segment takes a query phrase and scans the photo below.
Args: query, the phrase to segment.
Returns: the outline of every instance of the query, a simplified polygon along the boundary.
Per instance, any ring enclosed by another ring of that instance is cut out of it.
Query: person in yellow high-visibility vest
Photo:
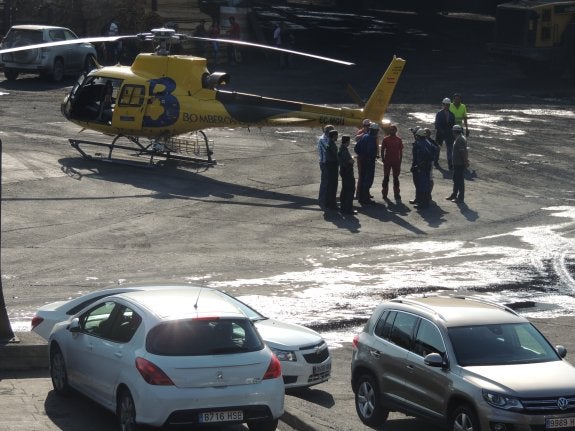
[[[454,93],[452,102],[450,105],[449,110],[454,114],[455,120],[455,125],[458,125],[465,129],[465,136],[468,137],[469,135],[469,131],[467,119],[468,118],[467,113],[467,109],[466,105],[461,102],[461,95],[458,93]]]

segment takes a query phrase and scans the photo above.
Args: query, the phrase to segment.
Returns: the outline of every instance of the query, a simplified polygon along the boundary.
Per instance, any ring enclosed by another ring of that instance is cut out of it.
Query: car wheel
[[[450,431],[481,431],[479,423],[477,416],[475,412],[470,406],[466,405],[461,405],[456,408],[453,412],[450,423]]]
[[[357,390],[355,394],[355,404],[357,413],[361,421],[368,426],[378,426],[384,423],[388,417],[389,411],[382,406],[380,396],[379,388],[375,379],[370,375],[362,375],[357,382]]]
[[[278,422],[277,418],[276,420],[271,420],[255,422],[251,422],[247,424],[250,431],[275,431],[277,427],[278,423]]]
[[[56,345],[51,349],[50,356],[50,371],[52,383],[55,391],[59,394],[67,394],[70,388],[68,382],[67,370],[65,360],[60,348]]]
[[[5,68],[4,73],[5,76],[8,81],[12,81],[16,80],[19,74],[20,73],[16,71],[11,69],[6,69]]]
[[[64,64],[63,60],[59,59],[54,60],[53,70],[51,74],[51,77],[54,82],[60,82],[63,80],[64,76],[65,69],[64,68]]]
[[[128,389],[123,389],[120,394],[118,400],[117,411],[117,415],[120,422],[120,426],[122,431],[135,431],[139,428],[136,423],[136,412],[134,402],[130,392]]]

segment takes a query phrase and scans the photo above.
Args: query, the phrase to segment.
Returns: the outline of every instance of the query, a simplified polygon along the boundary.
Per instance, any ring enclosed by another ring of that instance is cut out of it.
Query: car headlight
[[[271,349],[272,351],[280,361],[297,361],[296,355],[294,351],[289,351],[272,348]]]
[[[506,410],[519,411],[523,410],[523,405],[519,399],[495,392],[483,390],[483,397],[487,403],[494,407]]]

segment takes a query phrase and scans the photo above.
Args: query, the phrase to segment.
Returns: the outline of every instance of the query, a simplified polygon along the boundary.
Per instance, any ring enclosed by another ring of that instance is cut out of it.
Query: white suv
[[[0,64],[3,68],[6,79],[11,81],[16,79],[20,73],[37,74],[57,82],[61,81],[66,74],[74,74],[90,69],[92,64],[92,58],[97,59],[97,53],[95,47],[88,43],[73,44],[32,49],[2,54],[0,58]],[[69,29],[62,27],[35,25],[17,25],[10,28],[0,45],[0,49],[12,48],[22,46],[77,39],[79,38]]]

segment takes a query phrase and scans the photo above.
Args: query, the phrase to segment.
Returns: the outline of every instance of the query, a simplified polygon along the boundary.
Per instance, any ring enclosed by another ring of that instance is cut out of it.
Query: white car
[[[57,82],[61,81],[66,74],[79,73],[90,70],[94,64],[92,60],[97,58],[97,52],[94,46],[88,43],[75,43],[65,45],[55,46],[5,53],[0,55],[0,63],[3,67],[5,77],[10,81],[16,80],[20,73],[37,74]],[[17,25],[10,28],[0,45],[0,49],[13,48],[28,45],[79,39],[70,29],[62,27],[39,25]]]
[[[56,324],[49,338],[50,372],[55,392],[65,394],[72,387],[117,414],[123,430],[136,430],[139,424],[159,427],[246,423],[250,431],[274,431],[284,408],[284,389],[280,362],[261,338],[254,325],[240,309],[211,289],[174,288],[168,289],[127,292],[102,298],[68,320]]]
[[[263,339],[276,355],[281,362],[284,382],[286,388],[309,387],[326,381],[330,378],[332,359],[326,342],[317,332],[303,326],[279,321],[266,317],[237,299],[219,290],[204,288],[220,295],[223,299],[236,305],[253,321]],[[68,301],[60,301],[48,304],[40,307],[32,320],[32,331],[47,340],[53,327],[56,323],[66,320],[94,302],[107,296],[130,291],[168,289],[182,285],[167,285],[155,284],[153,285],[139,285],[116,287],[95,291]],[[185,288],[198,289],[198,287],[185,284]]]

